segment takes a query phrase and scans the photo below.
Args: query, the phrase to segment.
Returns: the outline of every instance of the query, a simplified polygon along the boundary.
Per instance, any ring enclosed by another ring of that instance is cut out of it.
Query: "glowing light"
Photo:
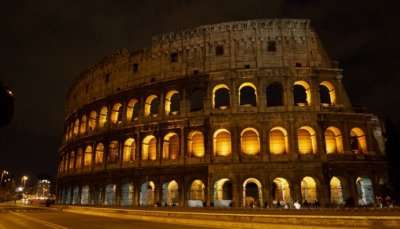
[[[219,156],[227,156],[231,154],[231,135],[229,131],[225,129],[218,129],[214,134],[214,139],[213,137],[214,145],[214,155]]]
[[[310,85],[305,81],[297,81],[293,84],[296,85],[298,85],[303,87],[305,91],[306,95],[306,100],[307,104],[300,104],[299,102],[298,106],[304,106],[308,105],[308,107],[311,103],[311,92]]]
[[[310,127],[306,126],[299,128],[297,132],[298,140],[298,150],[300,154],[305,154],[316,153],[317,148],[316,135],[315,131]]]
[[[142,160],[156,160],[157,156],[157,142],[156,138],[152,135],[148,135],[143,139],[142,146]]]
[[[260,151],[260,144],[259,135],[257,130],[253,128],[247,128],[243,130],[241,134],[241,148],[243,153],[249,155],[255,155],[259,153]]]
[[[284,128],[280,127],[275,127],[270,130],[269,138],[270,152],[270,153],[275,155],[287,153],[288,151],[288,141],[287,132]]]
[[[314,203],[317,199],[317,192],[316,188],[317,186],[315,180],[311,177],[306,176],[308,177],[304,177],[301,182],[301,192],[303,201],[307,201],[309,203]]]
[[[195,157],[203,157],[205,153],[204,142],[204,137],[202,132],[198,131],[194,131],[190,133],[188,139],[188,150],[189,154],[194,156]]]
[[[339,129],[335,127],[328,127],[325,132],[325,140],[326,152],[327,154],[338,153],[343,153],[343,145],[341,133]]]

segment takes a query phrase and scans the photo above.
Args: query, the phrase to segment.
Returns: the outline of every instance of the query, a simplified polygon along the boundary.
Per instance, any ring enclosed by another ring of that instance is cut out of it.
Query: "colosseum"
[[[327,54],[308,19],[261,19],[200,26],[196,28],[152,37],[150,48],[132,52],[121,50],[85,70],[74,83],[67,94],[64,135],[58,158],[57,195],[59,204],[135,207],[142,206],[179,207],[256,207],[291,206],[296,201],[317,206],[339,206],[349,203],[372,205],[376,195],[381,195],[388,178],[383,134],[384,128],[376,116],[352,106],[342,83],[343,71]]]

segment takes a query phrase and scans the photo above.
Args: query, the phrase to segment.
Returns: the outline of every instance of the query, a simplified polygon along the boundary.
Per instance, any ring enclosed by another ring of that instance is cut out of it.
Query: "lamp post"
[[[26,181],[29,179],[28,176],[24,176],[26,175],[22,176],[21,180],[21,184],[22,182],[24,189],[26,185]]]
[[[1,174],[0,184],[1,184],[3,183],[3,179],[5,175],[8,175],[8,171],[4,170],[3,170]]]

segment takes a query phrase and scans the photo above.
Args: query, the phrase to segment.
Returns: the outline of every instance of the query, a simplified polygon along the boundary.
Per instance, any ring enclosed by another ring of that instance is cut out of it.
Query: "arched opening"
[[[285,129],[281,127],[275,127],[271,129],[269,133],[269,143],[270,153],[275,155],[284,154],[288,153],[288,147],[289,149],[288,142],[288,135],[286,129]]]
[[[216,131],[215,132],[213,138],[213,147],[214,147],[213,151],[215,156],[227,156],[231,154],[231,135],[229,131],[225,129],[220,129]]]
[[[113,124],[117,124],[121,122],[122,120],[122,105],[121,103],[117,103],[113,105],[111,113],[111,121]]]
[[[364,131],[361,129],[356,127],[356,128],[351,129],[351,134],[350,132],[351,138],[351,148],[352,152],[357,153],[367,153],[367,146],[366,137]]]
[[[81,204],[84,205],[88,205],[90,200],[89,201],[90,196],[89,187],[90,186],[86,185],[82,187],[81,192]]]
[[[170,181],[170,182],[163,184],[163,193],[162,206],[178,206],[179,204],[179,188],[178,183],[174,180]]]
[[[134,138],[129,138],[124,141],[123,155],[123,162],[135,161],[135,156],[136,146]]]
[[[257,92],[256,88],[254,84],[249,82],[248,82],[241,84],[241,86],[239,88],[239,104],[245,106],[257,106]]]
[[[116,163],[119,159],[119,142],[114,140],[110,142],[108,150],[108,160],[106,160],[110,163]]]
[[[78,169],[82,168],[82,161],[83,155],[83,151],[80,147],[77,152],[76,157],[75,168]]]
[[[142,160],[156,160],[157,156],[157,142],[156,138],[152,135],[148,135],[143,139],[142,146]]]
[[[305,81],[296,81],[293,88],[294,104],[297,106],[309,106],[311,103],[311,92],[310,85]]]
[[[272,82],[266,89],[266,93],[267,105],[269,107],[278,106],[282,106],[284,105],[284,101],[283,87],[281,83],[277,82]]]
[[[226,109],[230,107],[230,91],[228,86],[224,84],[219,84],[213,88],[213,108],[222,110]]]
[[[86,115],[83,115],[81,119],[80,126],[80,134],[85,134],[86,132],[87,120]]]
[[[190,103],[190,112],[194,112],[203,110],[203,99],[204,95],[203,90],[196,88],[190,94],[190,99],[189,97]]]
[[[289,184],[287,180],[283,178],[279,177],[278,177],[273,180],[272,189],[272,195],[274,203],[275,204],[277,205],[279,202],[279,206],[283,206],[282,207],[286,204],[291,201],[291,196]]]
[[[71,198],[71,193],[72,195],[71,191],[71,187],[67,187],[69,188],[66,188],[65,203],[66,204],[71,204],[72,199]]]
[[[179,113],[180,109],[180,99],[179,92],[175,90],[171,90],[166,94],[165,101],[165,111],[166,115],[176,115]]]
[[[107,107],[106,108],[105,106],[101,108],[99,119],[99,127],[102,128],[104,127],[107,121],[108,110]]]
[[[197,179],[191,183],[188,204],[189,207],[202,207],[204,206],[205,198],[205,186],[203,182],[201,180]]]
[[[262,186],[260,181],[254,178],[249,178],[243,182],[243,206],[246,207],[252,207],[250,208],[258,207],[262,207],[263,205],[262,190]]]
[[[314,154],[317,152],[317,148],[316,133],[312,128],[307,126],[303,126],[297,130],[298,144],[298,150],[300,154]]]
[[[77,136],[79,133],[79,126],[80,122],[78,118],[77,120],[76,118],[74,126],[73,131],[74,136]]]
[[[129,183],[124,183],[121,187],[121,206],[132,206],[133,204],[133,194],[134,188],[133,183],[127,182]]]
[[[374,203],[374,194],[372,180],[366,177],[358,177],[356,181],[357,190],[359,201],[358,199],[358,204],[362,206],[370,205]]]
[[[92,162],[92,158],[93,150],[92,146],[87,146],[85,150],[84,157],[84,167],[87,168],[91,166]]]
[[[189,133],[188,138],[188,148],[189,156],[191,157],[195,157],[200,158],[204,157],[205,152],[204,141],[204,136],[202,132],[198,131],[193,131]]]
[[[80,186],[76,186],[73,188],[72,203],[74,205],[78,205],[80,202],[79,187]]]
[[[229,178],[224,178],[215,182],[214,187],[214,206],[217,207],[231,207],[232,203],[233,195],[233,188],[232,183]]]
[[[154,95],[151,95],[147,97],[145,101],[145,117],[152,116],[154,117],[158,115],[159,111],[159,100],[158,96]]]
[[[171,160],[175,160],[178,159],[180,149],[179,138],[177,134],[172,132],[169,133],[164,136],[163,147],[163,159]]]
[[[328,106],[335,105],[336,103],[336,95],[335,88],[332,83],[327,81],[322,81],[324,82],[321,82],[319,87],[320,91],[320,102],[322,106]]]
[[[153,181],[149,181],[142,184],[140,190],[139,202],[140,206],[154,206],[155,202],[155,185]]]
[[[241,133],[241,150],[243,154],[248,155],[255,155],[259,153],[260,151],[260,142],[259,135],[257,130],[253,128],[245,128]]]
[[[341,133],[339,129],[335,127],[328,127],[325,131],[325,143],[326,153],[328,154],[339,153],[343,153],[343,144],[342,137]]]
[[[317,203],[316,202],[317,200],[317,186],[316,181],[311,177],[307,176],[303,178],[301,182],[301,192],[303,203],[304,205]]]
[[[128,103],[127,102],[126,118],[128,122],[131,122],[133,120],[137,120],[139,116],[139,104],[137,99],[130,99]]]
[[[91,110],[88,124],[88,128],[90,132],[91,130],[91,132],[95,130],[97,121],[97,113],[96,111],[92,111]]]
[[[334,177],[331,178],[330,183],[330,200],[331,204],[336,205],[341,205],[344,203],[343,192],[342,184],[339,178],[338,178],[334,176]]]
[[[109,206],[116,205],[116,185],[114,184],[108,184],[105,189],[105,193],[104,204],[105,205]]]
[[[75,158],[75,153],[73,150],[71,153],[70,151],[69,160],[69,171],[73,171],[74,170]]]
[[[103,164],[104,156],[104,145],[102,143],[98,143],[96,147],[95,158],[95,164],[98,165]]]

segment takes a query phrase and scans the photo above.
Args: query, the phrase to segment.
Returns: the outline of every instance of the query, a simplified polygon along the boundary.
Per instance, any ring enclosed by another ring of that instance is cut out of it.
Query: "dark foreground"
[[[81,228],[85,229],[94,228],[108,228],[163,229],[172,228],[177,229],[220,228],[228,229],[245,228],[268,228],[291,229],[302,228],[306,229],[347,228],[400,228],[400,215],[395,211],[390,214],[380,211],[372,211],[364,212],[364,214],[347,212],[343,215],[348,218],[340,218],[341,213],[331,214],[324,211],[311,213],[306,211],[287,212],[281,211],[265,213],[251,211],[242,211],[231,213],[228,211],[213,211],[209,212],[201,211],[189,211],[179,210],[183,212],[172,211],[122,210],[87,208],[65,208],[61,210],[56,208],[33,207],[10,205],[0,205],[0,229],[41,228],[53,228],[57,229],[74,228]],[[386,217],[386,221],[379,219]],[[388,216],[391,221],[387,221]],[[228,215],[236,215],[233,217]],[[304,217],[304,219],[298,219]]]

